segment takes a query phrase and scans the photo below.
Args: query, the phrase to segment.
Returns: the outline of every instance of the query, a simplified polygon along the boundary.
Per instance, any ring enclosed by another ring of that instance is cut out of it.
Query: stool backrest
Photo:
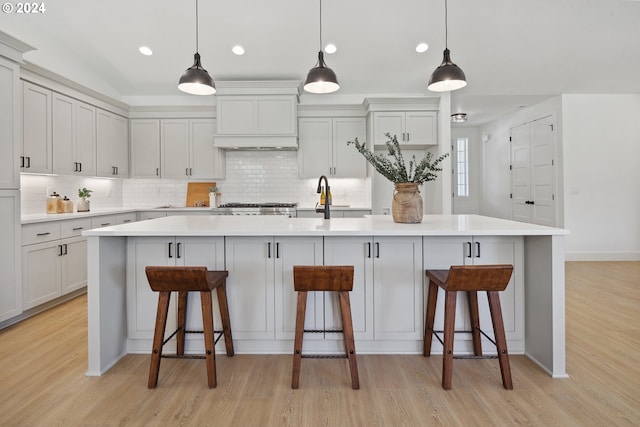
[[[293,266],[294,284],[295,291],[351,291],[353,287],[354,266]]]
[[[147,266],[145,269],[149,284],[153,291],[161,292],[180,291],[206,291],[211,290],[208,279],[206,266],[173,267],[171,266]]]
[[[503,291],[508,284],[512,274],[513,269],[513,265],[480,265],[476,266],[451,266],[444,289],[454,291],[459,290],[470,291]]]

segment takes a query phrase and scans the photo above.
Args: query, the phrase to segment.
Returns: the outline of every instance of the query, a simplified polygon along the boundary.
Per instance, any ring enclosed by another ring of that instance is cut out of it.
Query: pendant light
[[[318,61],[317,66],[311,69],[308,74],[304,86],[304,90],[311,93],[322,94],[331,93],[338,90],[339,86],[335,72],[330,68],[327,67],[324,61],[324,55],[322,49],[322,0],[319,0],[320,6],[320,30],[319,34],[320,48],[318,54]]]
[[[186,70],[182,75],[179,80],[178,88],[182,91],[190,94],[199,95],[213,95],[216,91],[215,84],[212,77],[209,74],[202,66],[200,56],[198,52],[198,0],[196,0],[196,52],[194,56],[194,64]]]
[[[450,52],[448,48],[448,31],[447,0],[445,0],[445,49],[443,53],[443,61],[441,65],[437,67],[430,77],[428,85],[428,90],[436,92],[443,92],[456,90],[462,88],[467,85],[465,74],[458,66],[451,61],[450,56]]]

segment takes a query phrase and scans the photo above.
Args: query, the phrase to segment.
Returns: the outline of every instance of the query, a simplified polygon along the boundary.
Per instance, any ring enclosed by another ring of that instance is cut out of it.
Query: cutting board
[[[186,202],[185,207],[195,207],[197,201],[204,202],[204,206],[209,207],[209,187],[216,187],[216,182],[189,182],[187,190]]]

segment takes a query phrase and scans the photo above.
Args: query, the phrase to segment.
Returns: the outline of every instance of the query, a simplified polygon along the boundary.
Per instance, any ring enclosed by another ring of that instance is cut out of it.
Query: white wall
[[[640,122],[637,118],[640,113],[640,95],[562,95],[563,123],[565,196],[565,226],[571,232],[566,241],[566,255],[568,260],[640,260]]]

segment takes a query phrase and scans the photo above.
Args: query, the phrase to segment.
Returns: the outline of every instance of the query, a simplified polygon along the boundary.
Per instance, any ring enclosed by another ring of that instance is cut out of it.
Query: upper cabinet
[[[392,136],[396,136],[401,145],[420,146],[437,145],[437,113],[434,111],[393,111],[389,112],[372,112],[373,130],[373,141],[375,146],[384,145],[388,139],[384,134],[388,133]]]
[[[215,127],[215,119],[132,119],[130,123],[131,127],[131,178],[215,179],[225,178],[225,168],[226,160],[225,153],[213,146],[213,134]]]
[[[297,110],[297,97],[293,95],[230,95],[230,96],[217,96],[217,130],[214,143],[216,147],[225,148],[297,148],[297,128],[296,124]]]
[[[129,133],[128,128],[128,119],[119,115],[98,108],[96,112],[96,122],[97,176],[106,177],[112,177],[124,178],[128,177],[128,163],[129,159],[128,140]]]
[[[14,189],[19,188],[20,184],[19,175],[20,139],[20,96],[19,67],[17,63],[7,60],[0,56],[0,107],[0,189]],[[0,47],[4,47],[1,43]]]
[[[58,93],[53,93],[52,103],[53,159],[53,172],[59,174],[70,175],[96,176],[96,110],[93,106]]]
[[[52,92],[45,88],[30,83],[25,81],[23,84],[23,140],[21,158],[21,171],[32,173],[52,173],[52,121],[51,106]]]
[[[366,133],[366,121],[364,117],[305,117],[299,119],[300,147],[298,154],[298,169],[300,178],[316,178],[322,175],[339,178],[365,178],[367,169],[366,161],[358,151],[352,146],[347,146],[346,141],[353,141],[356,137],[361,142],[365,143]]]

